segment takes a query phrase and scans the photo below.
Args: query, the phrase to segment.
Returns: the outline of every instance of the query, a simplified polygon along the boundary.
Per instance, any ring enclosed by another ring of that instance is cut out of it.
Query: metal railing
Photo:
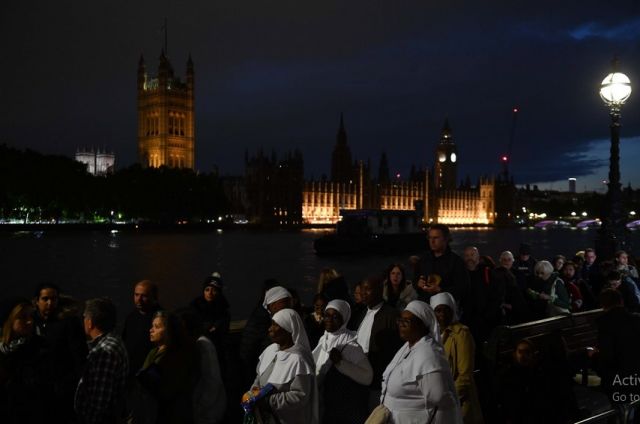
[[[616,423],[621,424],[631,424],[632,413],[637,410],[637,408],[640,404],[640,400],[636,400],[627,404],[622,404],[615,406],[610,409],[606,411],[583,420],[573,423],[576,424],[593,424],[597,423],[606,418],[617,417]]]

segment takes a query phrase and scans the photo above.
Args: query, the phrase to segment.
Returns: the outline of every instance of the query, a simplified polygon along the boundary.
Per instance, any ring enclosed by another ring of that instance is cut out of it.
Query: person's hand
[[[256,386],[254,386],[242,396],[242,402],[246,402],[258,395],[260,391],[260,388]]]
[[[511,304],[503,303],[501,306],[503,309],[511,311],[513,307],[512,306]]]
[[[544,293],[539,293],[538,296],[541,299],[546,300],[550,300],[551,298],[548,294]]]
[[[207,330],[210,332],[215,332],[216,330],[215,324],[214,326],[212,326]]]
[[[339,364],[342,359],[342,355],[340,351],[335,348],[333,348],[329,353],[329,357],[332,362],[337,365]]]
[[[427,281],[426,277],[424,275],[420,275],[417,284],[418,288],[424,291],[426,291]]]
[[[433,295],[441,292],[441,289],[439,285],[431,285],[427,284],[425,288],[425,291]]]

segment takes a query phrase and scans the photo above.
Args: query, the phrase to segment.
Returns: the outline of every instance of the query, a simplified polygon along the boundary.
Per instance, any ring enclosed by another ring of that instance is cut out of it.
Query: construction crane
[[[506,153],[503,154],[500,159],[502,164],[503,170],[502,169],[504,179],[506,182],[509,178],[509,163],[511,159],[512,148],[515,136],[516,127],[517,121],[517,117],[519,112],[519,108],[517,106],[512,108],[512,120],[510,134],[507,148]]]

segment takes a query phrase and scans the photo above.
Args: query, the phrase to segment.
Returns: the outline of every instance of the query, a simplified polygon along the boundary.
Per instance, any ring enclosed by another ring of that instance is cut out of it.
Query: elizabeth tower
[[[194,169],[194,153],[195,135],[194,120],[194,67],[190,56],[187,62],[186,82],[182,82],[179,77],[175,77],[173,68],[163,50],[160,57],[157,78],[151,78],[147,76],[144,59],[141,55],[138,67],[137,82],[138,136],[138,157],[140,164],[144,167],[158,167],[163,166]]]

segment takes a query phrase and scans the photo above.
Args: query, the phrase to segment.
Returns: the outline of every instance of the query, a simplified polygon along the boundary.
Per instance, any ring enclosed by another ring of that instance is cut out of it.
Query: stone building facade
[[[75,156],[75,160],[84,164],[87,168],[87,172],[95,176],[105,176],[114,172],[115,168],[115,153],[104,151],[99,149],[95,150],[92,148],[90,149],[77,149]]]
[[[137,76],[138,142],[138,158],[141,165],[145,167],[158,167],[163,166],[194,169],[195,128],[194,109],[194,66],[190,56],[187,62],[186,81],[182,81],[175,75],[173,67],[163,50],[160,56],[157,77],[150,77],[147,73],[144,58],[140,57]]]

